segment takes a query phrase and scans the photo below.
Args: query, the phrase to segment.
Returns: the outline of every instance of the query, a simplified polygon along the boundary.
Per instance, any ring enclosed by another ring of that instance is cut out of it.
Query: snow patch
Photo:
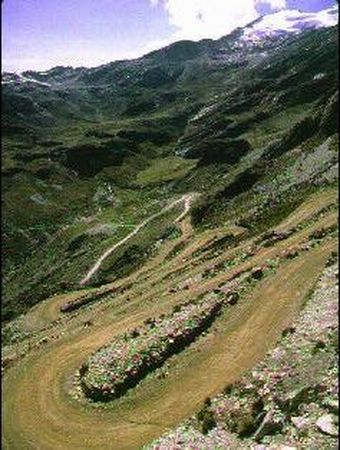
[[[11,73],[13,74],[9,74],[3,75],[2,80],[2,84],[24,83],[32,83],[48,87],[52,87],[53,86],[49,83],[40,81],[30,77],[28,77],[18,73]]]
[[[245,28],[242,37],[244,41],[251,41],[255,42],[260,41],[269,37],[278,37],[290,33],[299,33],[307,29],[314,29],[335,26],[338,22],[338,6],[333,7],[314,13],[304,13],[298,10],[282,10],[276,13],[265,16],[248,27]]]

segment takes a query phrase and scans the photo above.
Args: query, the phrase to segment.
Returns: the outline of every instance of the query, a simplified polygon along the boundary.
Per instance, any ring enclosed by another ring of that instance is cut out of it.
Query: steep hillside
[[[277,210],[282,209],[282,198],[287,210],[303,199],[326,170],[334,173],[335,153],[328,150],[306,178],[304,167],[296,168],[297,160],[313,158],[312,154],[327,138],[336,132],[337,88],[337,28],[323,28],[296,34],[288,32],[260,39],[249,40],[250,33],[257,23],[217,41],[205,40],[197,43],[182,41],[133,61],[118,62],[94,69],[55,68],[45,73],[6,74],[3,78],[4,128],[5,133],[3,159],[4,225],[5,320],[48,295],[75,287],[79,280],[75,273],[85,270],[105,248],[128,233],[129,229],[177,195],[193,191],[204,195],[193,211],[193,223],[198,226],[223,224],[227,216],[248,228],[261,230],[267,226],[267,221],[279,220],[279,211],[269,220],[267,211],[272,211],[274,193]],[[281,188],[270,187],[275,181]],[[164,177],[162,160],[166,161]],[[142,203],[144,210],[134,207]]]
[[[314,15],[287,10],[258,20],[218,40],[181,41],[132,61],[118,61],[95,68],[57,67],[45,72],[3,73],[3,143],[2,166],[3,210],[3,277],[2,320],[4,391],[4,443],[6,449],[35,448],[159,448],[250,448],[254,445],[299,445],[300,440],[309,448],[335,448],[336,324],[329,316],[334,309],[334,282],[336,275],[338,223],[338,43],[337,8],[332,8]],[[278,341],[289,360],[299,354],[299,363],[288,371],[306,396],[292,412],[285,398],[293,386],[275,375],[284,371],[286,361],[267,353]],[[258,364],[255,371],[268,374],[268,380],[246,372]],[[330,300],[319,292],[329,282]],[[308,327],[320,327],[320,333],[302,333]],[[306,368],[315,363],[315,380]],[[255,402],[256,388],[261,390],[261,401]],[[305,315],[296,318],[305,306]]]

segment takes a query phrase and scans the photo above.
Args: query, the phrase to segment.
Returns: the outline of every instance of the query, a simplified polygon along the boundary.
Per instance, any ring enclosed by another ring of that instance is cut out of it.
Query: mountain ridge
[[[281,33],[298,33],[307,29],[314,29],[333,26],[337,25],[338,5],[333,6],[317,12],[303,12],[299,10],[291,9],[285,9],[259,17],[243,27],[238,27],[228,34],[216,39],[204,38],[197,41],[189,40],[182,40],[171,43],[159,49],[153,50],[136,58],[115,60],[98,66],[91,67],[79,66],[75,67],[71,66],[56,66],[43,71],[37,71],[27,70],[20,72],[3,72],[2,76],[6,78],[1,83],[7,83],[16,81],[9,78],[16,75],[20,80],[20,75],[24,77],[22,81],[31,81],[35,80],[24,79],[26,75],[33,75],[41,77],[48,76],[51,72],[70,71],[76,72],[86,70],[94,70],[114,65],[115,64],[138,61],[167,50],[178,45],[188,44],[215,43],[232,36],[242,35],[242,40],[252,40],[251,35],[253,32],[253,38],[256,42],[262,38],[266,38],[276,36]],[[286,22],[294,21],[293,25],[282,29],[278,27],[277,18],[280,24]],[[265,29],[268,28],[267,34],[260,29],[265,22]],[[261,26],[254,29],[254,25],[259,25]],[[274,32],[271,35],[270,31]],[[39,79],[34,81],[40,81]]]
[[[229,182],[235,189],[247,176],[255,182],[262,176],[257,169],[248,167],[254,165],[263,150],[267,156],[255,164],[261,165],[277,152],[284,154],[291,148],[318,134],[320,125],[329,135],[335,132],[334,113],[337,103],[336,85],[337,73],[337,27],[326,27],[272,38],[250,45],[242,41],[242,30],[236,30],[228,36],[215,41],[183,42],[173,44],[136,61],[115,62],[93,69],[67,69],[71,80],[76,73],[75,81],[52,88],[43,84],[50,81],[42,77],[38,83],[12,83],[3,86],[3,117],[4,145],[2,175],[5,192],[4,203],[7,214],[5,229],[5,247],[10,255],[7,259],[8,273],[16,273],[23,262],[29,263],[30,250],[38,243],[47,245],[56,232],[62,233],[65,223],[72,229],[74,220],[108,210],[114,198],[110,192],[116,192],[117,199],[131,197],[132,205],[139,196],[135,190],[143,186],[144,196],[157,203],[159,192],[157,184],[145,182],[152,173],[161,174],[152,161],[169,161],[179,168],[173,181],[160,183],[166,196],[194,191],[205,193],[210,190],[211,207],[195,206],[191,215],[198,226],[202,212],[210,210],[208,222],[217,213],[212,210],[220,203]],[[37,280],[38,298],[46,296],[45,288]],[[64,69],[60,67],[51,70],[55,77],[63,77]],[[172,175],[165,170],[161,177],[171,180]],[[70,271],[65,282],[57,282],[67,286],[72,276]],[[89,265],[84,251],[82,264]],[[25,301],[26,291],[18,296]],[[203,196],[200,201],[203,206],[206,201]]]

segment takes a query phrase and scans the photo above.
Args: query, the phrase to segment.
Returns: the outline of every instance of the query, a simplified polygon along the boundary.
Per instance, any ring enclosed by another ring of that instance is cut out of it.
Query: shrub
[[[213,412],[209,410],[205,410],[202,421],[201,430],[204,435],[206,435],[209,431],[215,427],[216,427],[216,423]]]

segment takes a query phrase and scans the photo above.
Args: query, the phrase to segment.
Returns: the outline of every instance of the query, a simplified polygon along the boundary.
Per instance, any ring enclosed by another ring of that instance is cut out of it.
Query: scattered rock
[[[229,296],[228,294],[227,303],[227,304],[232,305],[238,304],[237,303],[240,297],[238,293],[236,292],[232,292],[232,294],[231,292]]]
[[[226,295],[230,293],[231,292],[230,283],[226,283],[228,284],[221,285],[219,288],[220,292],[226,294]]]
[[[338,436],[338,431],[337,427],[334,422],[333,415],[329,414],[325,414],[318,419],[316,423],[316,427],[322,432],[331,436]]]
[[[263,235],[263,245],[264,247],[268,247],[279,241],[286,239],[291,235],[293,231],[292,230],[286,231],[279,231],[273,230]]]
[[[83,321],[83,326],[86,328],[93,325],[93,322],[89,320],[84,322]]]
[[[309,422],[305,417],[299,416],[293,417],[295,416],[291,417],[291,421],[296,428],[301,431],[308,427],[309,423]]]

